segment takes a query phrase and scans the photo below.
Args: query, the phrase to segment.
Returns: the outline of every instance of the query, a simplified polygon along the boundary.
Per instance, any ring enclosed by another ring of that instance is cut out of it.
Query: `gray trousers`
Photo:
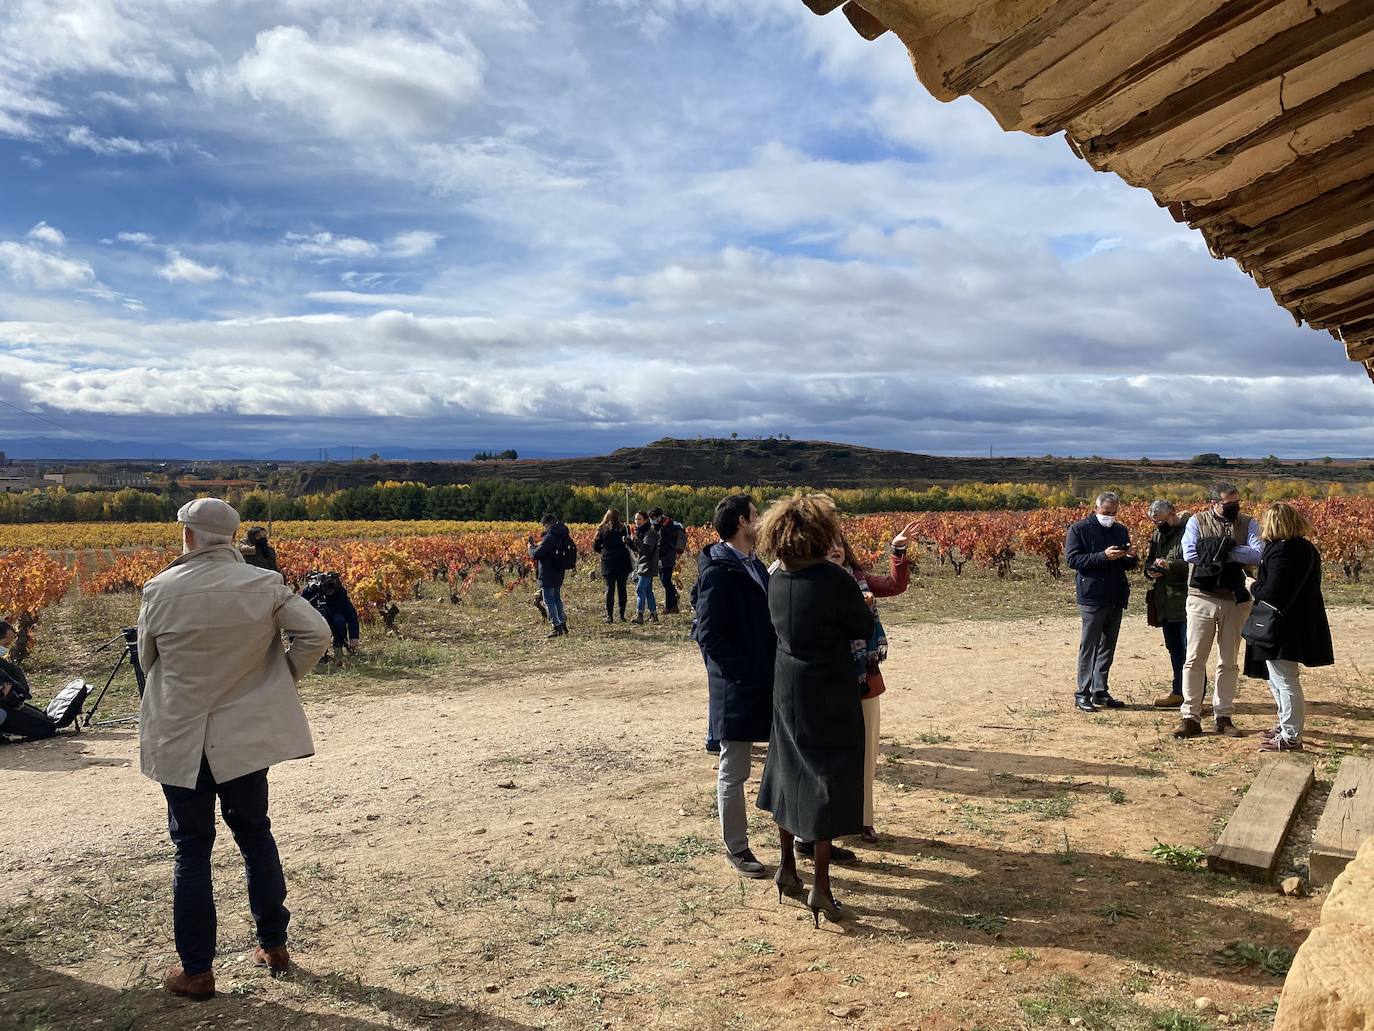
[[[718,806],[724,843],[730,854],[737,855],[749,849],[745,785],[752,771],[752,742],[720,741],[718,777]]]
[[[1109,675],[1114,658],[1124,610],[1120,607],[1108,606],[1091,608],[1080,606],[1082,628],[1077,667],[1077,697],[1082,698],[1101,698],[1109,693]]]

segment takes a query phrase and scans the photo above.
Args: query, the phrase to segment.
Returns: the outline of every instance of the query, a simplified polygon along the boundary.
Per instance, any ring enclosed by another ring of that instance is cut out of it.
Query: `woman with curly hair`
[[[833,501],[823,495],[797,496],[775,502],[761,518],[758,547],[779,559],[780,569],[769,581],[769,611],[778,639],[775,668],[772,733],[758,798],[758,807],[774,815],[783,854],[775,879],[780,895],[801,896],[803,885],[796,871],[795,839],[813,843],[816,879],[806,901],[817,927],[822,913],[831,923],[843,920],[846,912],[832,894],[829,875],[833,838],[860,833],[863,823],[863,778],[865,738],[860,686],[855,681],[852,641],[871,638],[875,618],[853,576],[826,558],[841,532]]]

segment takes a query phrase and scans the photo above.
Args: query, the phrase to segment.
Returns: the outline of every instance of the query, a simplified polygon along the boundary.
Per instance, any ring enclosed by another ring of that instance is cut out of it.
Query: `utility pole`
[[[630,511],[631,489],[627,486],[625,489],[626,500],[625,501],[625,521],[627,528],[630,522]]]

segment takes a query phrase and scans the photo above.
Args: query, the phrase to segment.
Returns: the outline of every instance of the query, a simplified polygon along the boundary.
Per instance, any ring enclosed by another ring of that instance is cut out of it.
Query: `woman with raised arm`
[[[881,622],[877,620],[875,607],[875,629],[870,639],[853,642],[856,673],[862,692],[862,707],[865,728],[863,841],[872,845],[879,840],[874,823],[873,793],[880,737],[880,698],[886,689],[880,666],[887,656],[887,640]],[[866,599],[893,597],[904,593],[910,582],[911,568],[907,555],[910,538],[916,533],[918,523],[912,520],[892,539],[888,575],[869,573],[844,534],[833,544],[827,557],[852,575]]]
[[[769,581],[769,611],[778,639],[775,667],[772,734],[758,797],[758,807],[774,815],[783,854],[775,879],[780,895],[800,896],[804,888],[796,869],[795,839],[813,843],[816,880],[806,900],[818,928],[820,915],[839,923],[847,914],[833,894],[829,876],[833,838],[860,833],[863,822],[864,727],[860,688],[855,679],[852,641],[871,639],[876,621],[854,577],[825,558],[842,531],[832,500],[822,495],[797,496],[775,502],[761,519],[758,548],[777,557],[781,568]]]

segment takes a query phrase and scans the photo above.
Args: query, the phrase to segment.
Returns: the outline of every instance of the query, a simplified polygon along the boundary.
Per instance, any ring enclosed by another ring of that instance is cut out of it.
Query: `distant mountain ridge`
[[[308,462],[321,460],[321,448],[294,447],[254,450],[206,449],[169,442],[87,440],[47,437],[0,438],[0,449],[10,458],[28,461],[53,462],[166,460],[223,462],[244,461]],[[363,459],[376,452],[383,460],[427,462],[470,461],[476,452],[491,448],[427,448],[396,446],[372,447],[337,445],[324,449],[332,461],[355,457]],[[568,457],[575,452],[542,450],[529,452],[529,458],[546,458]]]
[[[435,485],[468,483],[486,478],[531,483],[567,483],[599,486],[638,482],[706,487],[735,485],[782,486],[802,485],[817,488],[927,486],[974,482],[1005,483],[1086,481],[1092,483],[1210,482],[1220,476],[1243,478],[1279,476],[1327,481],[1366,482],[1374,478],[1374,471],[1367,462],[1324,464],[1281,463],[1274,469],[1253,461],[1222,467],[1186,462],[1058,458],[974,458],[927,455],[822,441],[760,440],[686,440],[666,438],[642,447],[620,448],[605,456],[485,462],[429,462],[329,463],[302,468],[299,492],[331,491],[389,481],[412,481]]]

